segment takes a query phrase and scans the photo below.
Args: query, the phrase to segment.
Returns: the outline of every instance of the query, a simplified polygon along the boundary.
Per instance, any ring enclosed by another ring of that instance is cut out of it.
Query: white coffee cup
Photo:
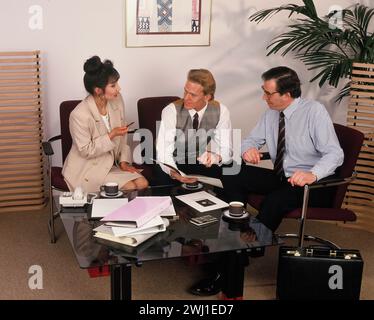
[[[119,188],[118,183],[114,182],[108,182],[104,185],[100,187],[101,191],[104,191],[106,195],[110,196],[114,196],[118,194],[119,190]]]
[[[229,203],[229,214],[234,217],[239,217],[243,215],[245,210],[243,202],[235,201],[233,201]]]

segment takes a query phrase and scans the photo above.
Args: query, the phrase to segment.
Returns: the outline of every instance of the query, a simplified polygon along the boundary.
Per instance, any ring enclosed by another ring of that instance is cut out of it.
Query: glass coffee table
[[[201,213],[197,211],[180,201],[175,196],[191,192],[181,187],[169,186],[162,187],[152,187],[142,191],[125,193],[124,197],[128,197],[130,201],[137,196],[156,196],[167,195],[172,197],[173,202],[177,216],[171,219],[166,231],[159,233],[136,247],[127,246],[122,244],[93,237],[93,229],[103,223],[101,221],[90,219],[90,209],[89,205],[86,212],[75,212],[66,208],[59,213],[74,253],[80,267],[85,269],[94,268],[109,268],[111,281],[111,299],[131,299],[131,268],[135,265],[140,265],[148,261],[161,260],[166,264],[168,259],[200,255],[214,255],[219,257],[222,280],[222,296],[229,299],[240,299],[243,295],[244,271],[249,256],[262,256],[266,247],[282,244],[279,238],[255,218],[250,216],[245,219],[229,219],[223,214],[224,210],[218,210]],[[218,221],[201,227],[194,225],[188,221],[192,218],[207,214],[217,217]]]

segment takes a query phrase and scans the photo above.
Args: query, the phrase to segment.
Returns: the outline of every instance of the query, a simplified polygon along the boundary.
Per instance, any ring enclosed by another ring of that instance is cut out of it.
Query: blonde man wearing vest
[[[211,72],[205,69],[194,69],[189,71],[184,88],[184,97],[170,104],[163,109],[156,146],[157,150],[157,160],[179,169],[188,174],[198,174],[221,179],[222,173],[221,165],[231,161],[232,147],[232,129],[229,111],[226,106],[213,99],[217,85]],[[175,171],[162,166],[158,173],[158,183],[167,184],[177,181],[184,183],[192,183],[197,181],[193,178],[182,177]]]

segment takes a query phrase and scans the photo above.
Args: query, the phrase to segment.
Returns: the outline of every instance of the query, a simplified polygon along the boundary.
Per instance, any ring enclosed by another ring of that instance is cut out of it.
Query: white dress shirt
[[[162,110],[161,121],[156,144],[157,154],[157,160],[175,167],[177,167],[173,157],[173,153],[175,149],[175,145],[174,140],[176,135],[177,113],[175,105],[171,103]],[[209,145],[210,147],[210,151],[220,155],[222,159],[222,163],[230,162],[232,155],[232,129],[229,111],[226,106],[220,104],[220,116],[219,121],[214,131],[214,136]],[[199,124],[202,119],[207,107],[207,104],[204,108],[197,112],[199,116]],[[188,110],[192,121],[196,111],[195,109]],[[170,173],[163,170],[167,173]]]

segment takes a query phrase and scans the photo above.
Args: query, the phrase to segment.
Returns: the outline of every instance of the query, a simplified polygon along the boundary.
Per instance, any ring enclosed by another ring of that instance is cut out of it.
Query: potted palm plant
[[[310,81],[319,80],[319,87],[326,83],[336,88],[342,79],[350,79],[353,62],[374,63],[374,33],[369,31],[371,20],[374,15],[374,9],[358,4],[340,11],[331,13],[323,17],[318,16],[313,0],[303,0],[304,5],[289,4],[274,8],[258,11],[249,17],[250,21],[261,22],[282,11],[288,11],[290,16],[297,14],[297,18],[290,23],[287,31],[275,37],[267,47],[267,55],[275,54],[279,52],[283,55],[292,53],[306,65],[309,70],[317,71]],[[349,82],[340,92],[337,97],[339,101],[349,94]]]
[[[251,15],[249,19],[258,23],[263,21],[282,11],[289,12],[289,16],[296,16],[296,19],[291,22],[285,32],[275,37],[267,47],[267,55],[275,54],[279,52],[283,55],[292,54],[305,63],[308,69],[315,72],[310,81],[319,80],[319,87],[326,83],[336,88],[341,80],[348,80],[346,85],[337,96],[338,101],[349,94],[351,86],[351,98],[348,104],[347,124],[365,133],[365,143],[361,151],[355,170],[358,174],[356,180],[348,188],[344,207],[351,209],[359,216],[355,226],[368,230],[374,231],[372,216],[374,205],[373,199],[374,191],[373,155],[374,126],[373,122],[374,92],[373,87],[374,79],[374,9],[360,4],[319,17],[314,4],[312,0],[303,0],[304,5],[289,4],[274,8],[259,11]]]

